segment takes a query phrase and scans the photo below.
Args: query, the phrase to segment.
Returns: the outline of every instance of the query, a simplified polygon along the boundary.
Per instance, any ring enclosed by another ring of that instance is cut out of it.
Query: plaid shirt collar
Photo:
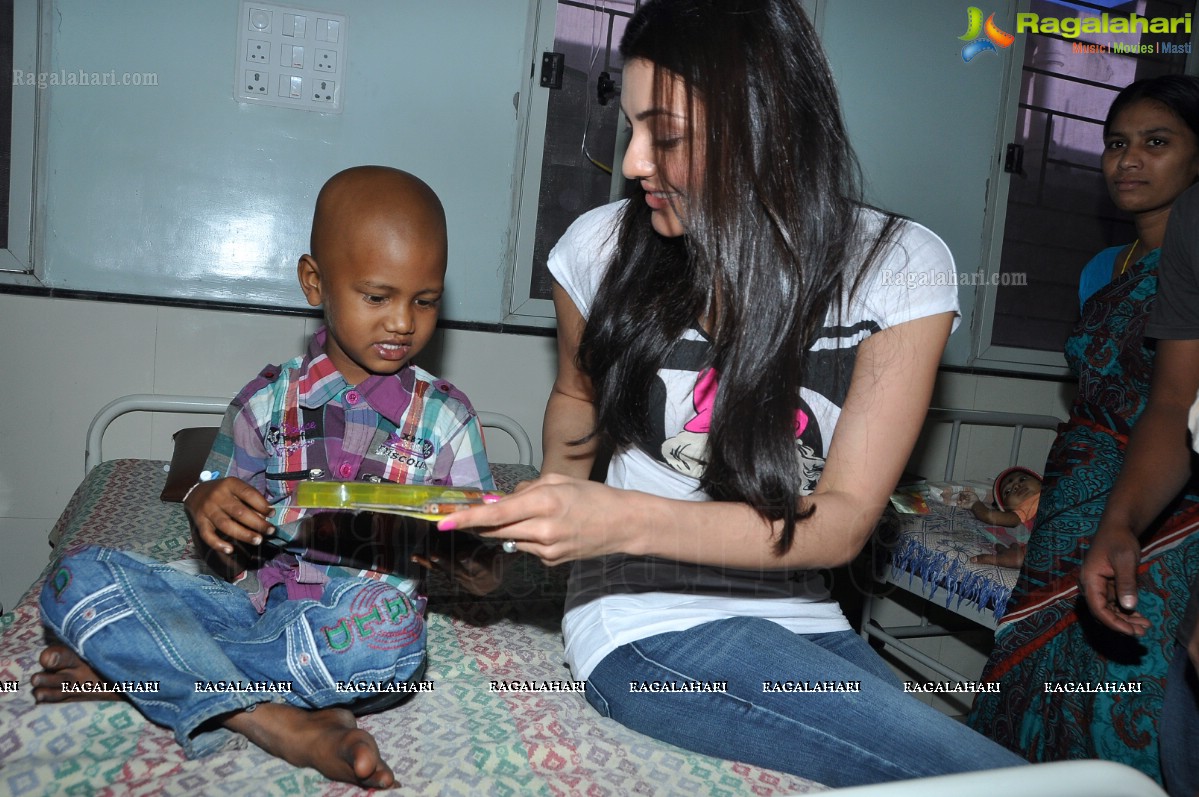
[[[300,406],[309,409],[318,409],[339,396],[352,390],[365,400],[370,407],[394,425],[400,425],[411,400],[416,377],[412,364],[407,364],[397,374],[370,376],[356,386],[351,386],[323,350],[327,339],[327,329],[323,327],[312,336],[305,358],[301,364],[298,382],[298,399]]]

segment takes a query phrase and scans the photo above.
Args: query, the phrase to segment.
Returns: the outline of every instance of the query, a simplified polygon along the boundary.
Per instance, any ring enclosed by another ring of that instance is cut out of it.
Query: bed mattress
[[[822,790],[818,785],[798,777],[685,752],[642,736],[598,715],[578,692],[493,690],[492,683],[544,685],[569,682],[559,629],[565,585],[564,575],[522,555],[499,593],[481,600],[457,591],[447,583],[430,585],[428,679],[433,689],[392,710],[361,718],[397,775],[403,794],[474,795],[758,795],[762,797]],[[353,786],[329,782],[314,771],[294,767],[249,745],[196,761],[187,761],[169,731],[146,722],[133,707],[123,702],[34,705],[29,680],[44,642],[35,599],[41,584],[40,576],[13,611],[0,619],[0,792],[14,795],[89,794],[167,794],[277,795],[358,793]],[[90,543],[136,551],[169,562],[189,555],[187,523],[181,505],[162,503],[158,498],[164,479],[164,462],[122,459],[97,465],[74,494],[53,532],[61,548]]]

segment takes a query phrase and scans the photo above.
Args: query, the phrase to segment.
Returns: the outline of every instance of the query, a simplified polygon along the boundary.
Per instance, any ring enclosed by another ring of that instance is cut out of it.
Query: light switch
[[[340,25],[337,20],[317,17],[317,41],[336,43],[339,39],[340,31]]]
[[[316,12],[263,0],[240,0],[238,13],[239,17],[233,88],[234,98],[240,102],[330,113],[341,113],[347,64],[346,46],[349,20],[345,15],[328,12]]]
[[[295,75],[282,75],[280,78],[280,83],[279,96],[286,97],[297,99],[302,97],[303,93],[303,78]]]
[[[301,39],[305,38],[307,18],[302,15],[285,13],[283,16],[283,26],[282,35]]]

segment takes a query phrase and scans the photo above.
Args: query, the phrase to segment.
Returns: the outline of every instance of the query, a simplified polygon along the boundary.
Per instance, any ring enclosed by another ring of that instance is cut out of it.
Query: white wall
[[[303,307],[302,295],[293,290],[295,258],[306,249],[313,201],[321,184],[339,169],[370,162],[416,172],[438,192],[446,207],[451,243],[444,318],[493,323],[502,320],[502,297],[507,268],[519,128],[515,99],[528,77],[527,35],[529,0],[322,0],[294,4],[346,14],[348,22],[343,114],[326,114],[240,103],[232,95],[240,0],[120,0],[41,0],[50,5],[48,44],[40,69],[50,74],[152,74],[157,86],[51,86],[38,93],[46,105],[41,201],[45,208],[37,268],[45,284],[65,288]]]

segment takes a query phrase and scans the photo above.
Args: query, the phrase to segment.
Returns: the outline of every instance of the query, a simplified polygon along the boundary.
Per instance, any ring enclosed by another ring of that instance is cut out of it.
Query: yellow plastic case
[[[305,481],[299,485],[293,500],[294,505],[307,508],[340,509],[381,512],[415,517],[435,521],[461,509],[482,503],[485,494],[482,490],[431,485],[385,483]]]

